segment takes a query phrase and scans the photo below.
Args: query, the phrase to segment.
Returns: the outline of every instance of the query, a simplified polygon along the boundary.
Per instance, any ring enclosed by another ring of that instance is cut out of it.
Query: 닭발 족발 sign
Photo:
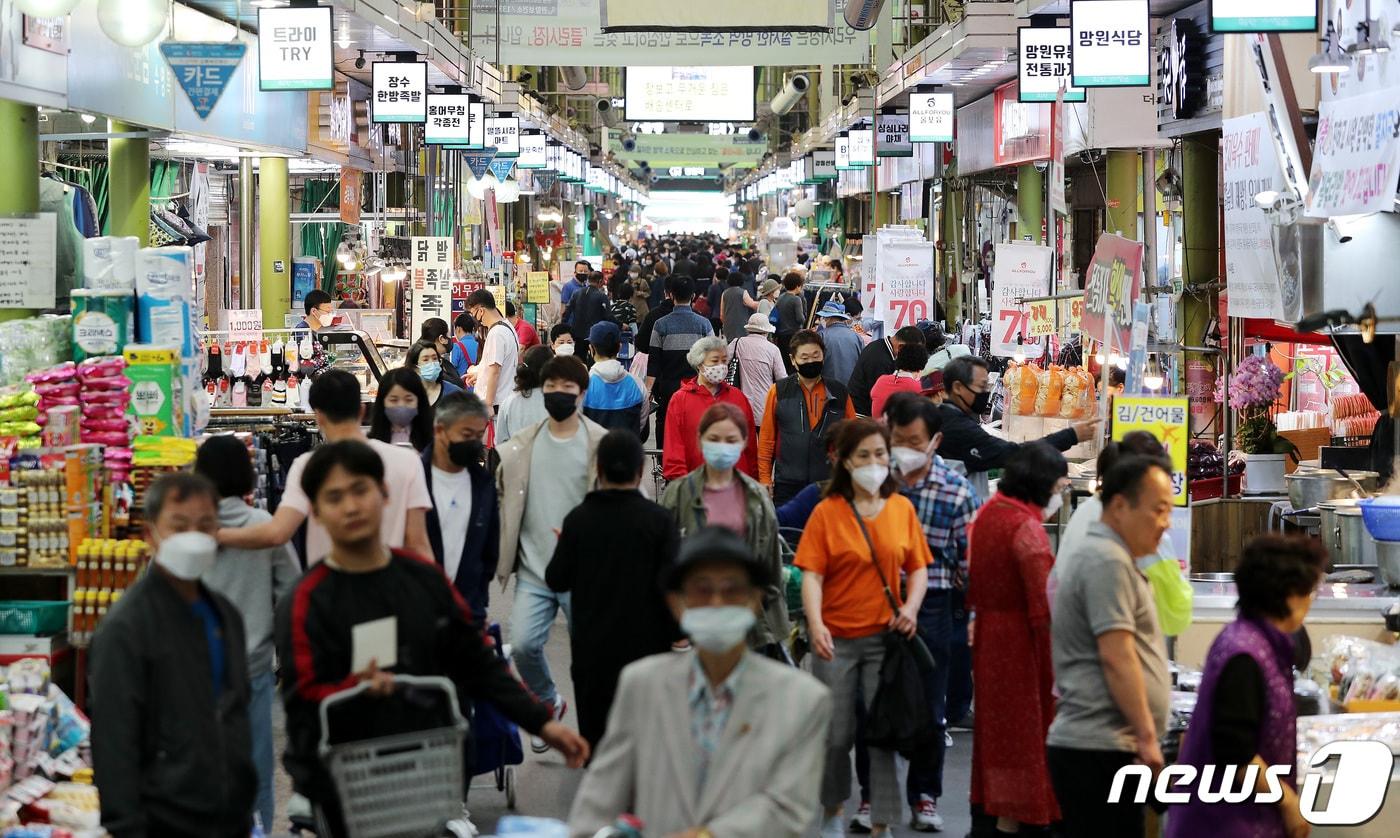
[[[1152,79],[1151,50],[1151,33],[1148,0],[1072,0],[1070,6],[1071,28],[1071,84],[1077,87],[1119,87],[1150,86]]]
[[[422,322],[432,318],[440,318],[448,322],[452,320],[452,289],[450,274],[453,263],[453,239],[449,237],[411,237],[410,286],[412,293],[412,329],[415,334],[421,333]]]
[[[333,90],[333,32],[332,9],[328,6],[285,8],[260,8],[258,12],[258,49],[260,89],[264,91],[309,90]]]
[[[372,66],[372,94],[371,105],[372,123],[424,123],[427,119],[427,63],[416,62],[375,62]]]

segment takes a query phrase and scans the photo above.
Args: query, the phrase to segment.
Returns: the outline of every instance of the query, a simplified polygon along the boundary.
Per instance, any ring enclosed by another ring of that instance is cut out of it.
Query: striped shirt
[[[673,311],[657,320],[651,333],[648,369],[648,375],[674,389],[682,379],[696,374],[685,357],[689,350],[700,339],[713,335],[713,328],[709,320],[694,312],[689,304],[677,304]]]
[[[968,480],[951,469],[936,453],[927,474],[918,484],[901,488],[901,492],[913,503],[934,560],[928,569],[928,589],[945,590],[954,588],[954,567],[959,578],[965,581],[968,571],[968,527],[982,502]]]

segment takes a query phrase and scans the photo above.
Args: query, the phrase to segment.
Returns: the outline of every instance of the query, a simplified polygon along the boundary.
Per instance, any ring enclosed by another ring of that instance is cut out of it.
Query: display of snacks
[[[1006,395],[1006,411],[1012,414],[1028,416],[1037,415],[1036,403],[1039,386],[1036,367],[1034,365],[1010,363],[1002,377]]]

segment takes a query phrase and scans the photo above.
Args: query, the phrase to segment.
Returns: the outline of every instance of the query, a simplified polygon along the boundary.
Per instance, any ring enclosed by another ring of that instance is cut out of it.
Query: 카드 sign
[[[1120,87],[1151,86],[1150,16],[1147,0],[1071,0],[1071,83],[1076,87]]]

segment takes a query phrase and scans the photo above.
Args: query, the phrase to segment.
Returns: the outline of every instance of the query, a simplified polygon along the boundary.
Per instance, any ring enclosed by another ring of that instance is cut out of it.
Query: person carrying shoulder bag
[[[888,431],[881,425],[869,419],[850,419],[835,428],[835,463],[825,496],[812,513],[800,541],[794,563],[804,571],[802,595],[814,657],[812,674],[832,689],[834,702],[821,795],[823,837],[844,835],[841,805],[849,797],[851,784],[851,751],[855,737],[857,684],[865,707],[874,707],[890,642],[885,635],[914,638],[932,556],[912,502],[900,495],[890,474]],[[902,794],[896,774],[893,749],[871,745],[871,834],[887,837],[889,826],[902,818]],[[897,580],[901,570],[906,576],[907,598],[901,603],[887,580]],[[900,655],[928,656],[904,645]]]

